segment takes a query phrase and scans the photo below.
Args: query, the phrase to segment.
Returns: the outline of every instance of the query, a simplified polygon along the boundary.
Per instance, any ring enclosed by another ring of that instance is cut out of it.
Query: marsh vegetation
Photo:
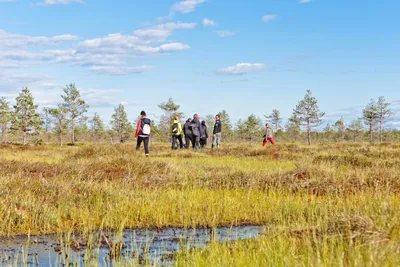
[[[173,256],[179,266],[207,266],[330,265],[339,266],[368,265],[399,265],[400,234],[399,230],[400,214],[400,144],[385,144],[379,145],[342,143],[313,145],[281,144],[265,149],[245,144],[227,145],[221,150],[195,153],[191,151],[171,151],[168,145],[152,144],[154,152],[150,158],[135,152],[132,144],[113,145],[103,144],[85,144],[61,148],[55,145],[35,146],[6,145],[0,148],[0,234],[4,236],[54,234],[62,235],[69,234],[89,236],[96,231],[108,231],[121,232],[125,229],[165,229],[171,227],[187,229],[208,229],[246,225],[256,225],[265,227],[265,234],[257,240],[231,242],[211,242],[207,247],[178,251]]]

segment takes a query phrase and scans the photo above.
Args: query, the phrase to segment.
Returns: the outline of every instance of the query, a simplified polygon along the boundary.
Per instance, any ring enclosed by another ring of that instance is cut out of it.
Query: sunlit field
[[[151,156],[147,159],[142,151],[136,153],[134,144],[113,145],[103,144],[83,144],[61,147],[54,145],[32,146],[17,146],[9,145],[0,147],[0,232],[2,236],[78,233],[87,234],[97,230],[146,229],[161,229],[169,227],[196,228],[213,228],[223,226],[257,225],[265,228],[264,233],[256,239],[228,242],[213,241],[203,248],[181,250],[173,255],[175,265],[183,266],[398,266],[400,262],[400,144],[373,145],[361,143],[317,144],[310,146],[298,144],[280,144],[263,148],[250,143],[226,144],[219,150],[193,151],[189,150],[171,151],[168,144],[151,143]],[[139,262],[132,262],[124,265],[135,265]]]

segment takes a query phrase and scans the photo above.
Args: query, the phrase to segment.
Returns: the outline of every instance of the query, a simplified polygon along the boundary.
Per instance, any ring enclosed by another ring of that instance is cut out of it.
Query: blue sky
[[[41,107],[54,105],[59,102],[62,88],[67,83],[76,83],[86,101],[91,105],[90,113],[99,112],[104,120],[109,122],[114,106],[125,103],[130,119],[134,120],[143,108],[156,120],[161,113],[156,104],[173,97],[187,116],[197,113],[203,116],[226,109],[234,122],[253,113],[261,117],[278,108],[286,119],[309,88],[319,100],[321,110],[326,112],[326,121],[334,121],[343,116],[347,122],[357,117],[370,98],[385,96],[397,113],[388,126],[400,126],[400,81],[399,77],[400,34],[399,1],[395,0],[229,0],[13,0],[0,0],[0,96],[6,96],[12,102],[19,90],[25,86],[30,87]]]

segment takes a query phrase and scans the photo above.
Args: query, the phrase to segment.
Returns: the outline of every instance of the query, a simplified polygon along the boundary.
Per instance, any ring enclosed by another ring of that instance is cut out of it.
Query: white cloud
[[[141,41],[145,43],[154,42],[160,42],[164,41],[170,36],[171,36],[174,31],[180,29],[192,29],[196,27],[196,23],[185,23],[179,22],[173,23],[175,22],[171,22],[169,23],[161,24],[148,28],[136,30],[133,34],[140,39],[144,39]]]
[[[130,34],[126,34],[116,33],[101,37],[85,40],[78,43],[65,44],[66,48],[60,49],[43,50],[45,46],[56,46],[69,41],[78,40],[78,37],[70,34],[50,37],[42,36],[30,36],[17,34],[13,34],[0,30],[0,68],[19,68],[26,67],[30,65],[38,65],[60,63],[64,63],[83,66],[87,66],[90,70],[104,74],[121,75],[144,72],[145,68],[139,67],[129,66],[128,62],[133,58],[138,57],[146,57],[172,53],[191,48],[188,44],[180,42],[167,40],[176,30],[185,29],[192,29],[196,27],[196,23],[173,22],[169,22],[137,30]]]
[[[22,62],[36,62],[65,63],[70,63],[76,65],[117,65],[122,64],[122,57],[119,55],[105,54],[81,53],[77,53],[77,51],[72,49],[67,50],[48,50],[40,52],[33,52],[22,50],[16,50],[7,52],[0,55],[0,59],[8,65],[18,67],[18,63],[22,66]],[[0,63],[0,67],[2,66]]]
[[[265,22],[267,22],[275,20],[277,17],[277,15],[273,14],[266,14],[268,15],[264,15],[262,18],[262,21]]]
[[[260,71],[266,68],[266,66],[265,64],[257,63],[239,63],[237,65],[221,69],[217,70],[217,73],[224,74],[236,75],[240,75],[245,74],[251,72]]]
[[[181,43],[167,43],[156,47],[142,44],[137,44],[136,39],[131,36],[124,35],[118,34],[115,34],[107,36],[107,37],[84,41],[78,48],[77,52],[87,54],[93,53],[100,54],[117,54],[129,56],[143,56],[156,53],[168,52],[172,51],[171,47],[174,47],[173,51],[183,50],[190,48],[189,45]]]
[[[110,34],[104,37],[87,40],[78,45],[77,52],[80,53],[116,54],[125,54],[128,56],[142,56],[146,54],[169,52],[187,49],[190,48],[189,45],[177,42],[171,43],[165,43],[175,30],[182,29],[192,29],[196,27],[196,23],[169,22],[171,23],[160,24],[149,28],[136,30],[132,35],[125,35],[120,33]],[[150,44],[162,44],[155,47]]]
[[[206,2],[206,0],[183,0],[185,1],[178,2],[174,4],[171,8],[171,13],[177,12],[182,13],[189,13],[194,11],[198,5],[199,5]]]
[[[211,26],[216,26],[216,25],[215,21],[211,20],[207,18],[204,18],[202,23],[204,27]]]
[[[308,3],[309,3],[313,0],[300,0],[299,3],[303,4]]]
[[[64,42],[70,41],[74,41],[79,39],[78,37],[70,34],[58,35],[53,37],[37,36],[31,36],[16,34],[10,34],[3,30],[0,30],[0,47],[13,47],[11,48],[26,46],[47,46],[58,45]]]
[[[43,2],[38,3],[38,5],[66,5],[74,3],[84,4],[85,2],[82,0],[46,0]]]
[[[227,37],[234,36],[236,33],[232,31],[216,31],[216,34],[221,37]]]
[[[170,44],[165,44],[158,47],[157,48],[157,52],[172,52],[189,49],[190,47],[189,45],[182,43],[168,43]]]
[[[149,71],[154,67],[150,66],[138,66],[134,67],[128,66],[93,66],[89,68],[91,69],[89,70],[104,74],[115,75],[120,75],[137,74]]]
[[[9,100],[13,100],[21,89],[25,87],[32,88],[43,88],[48,84],[52,83],[52,78],[46,75],[34,74],[25,73],[18,71],[8,69],[0,70],[0,88],[1,96],[7,97]]]

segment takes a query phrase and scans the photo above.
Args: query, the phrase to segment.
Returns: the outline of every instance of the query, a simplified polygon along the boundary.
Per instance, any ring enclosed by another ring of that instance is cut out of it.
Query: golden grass
[[[178,256],[178,265],[185,266],[333,266],[378,265],[394,266],[399,264],[400,218],[400,146],[396,144],[375,145],[363,144],[335,144],[306,146],[295,144],[282,144],[264,149],[246,144],[228,144],[220,150],[203,152],[183,151],[170,151],[167,144],[153,144],[151,158],[145,158],[142,151],[137,153],[132,145],[83,144],[77,147],[59,147],[51,145],[40,147],[0,146],[0,235],[5,235],[74,232],[86,232],[96,229],[118,229],[126,227],[208,227],[250,224],[266,225],[268,235],[256,241],[242,241],[229,244],[212,243],[210,247],[203,250],[185,251]]]

